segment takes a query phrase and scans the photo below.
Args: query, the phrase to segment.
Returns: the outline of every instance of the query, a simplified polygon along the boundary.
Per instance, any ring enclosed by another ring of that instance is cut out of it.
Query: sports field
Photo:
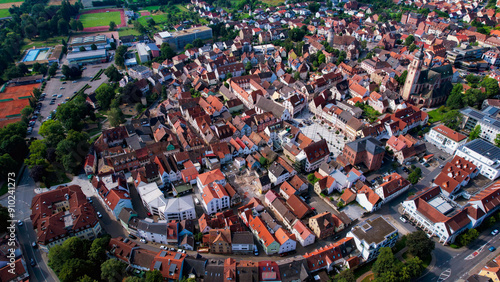
[[[25,107],[29,105],[29,99],[34,87],[39,88],[40,83],[33,84],[18,86],[14,86],[6,87],[4,92],[0,94],[0,107],[3,109],[0,113],[0,126],[4,126],[7,124],[12,123],[18,121],[20,116],[21,110]]]
[[[121,17],[120,12],[104,12],[100,13],[92,13],[84,14],[80,15],[79,19],[82,23],[85,29],[86,28],[92,27],[109,26],[110,21],[114,21],[117,25],[121,25]]]

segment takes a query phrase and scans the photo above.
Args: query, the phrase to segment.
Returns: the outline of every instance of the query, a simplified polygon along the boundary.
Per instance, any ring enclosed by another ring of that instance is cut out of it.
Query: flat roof
[[[365,221],[354,227],[351,231],[357,238],[370,244],[378,244],[384,241],[387,236],[398,230],[382,216],[380,216],[372,220],[369,219]]]
[[[95,50],[80,52],[72,52],[67,55],[67,59],[69,60],[82,59],[82,58],[95,57],[106,56],[107,52],[105,49],[97,49],[99,50]]]

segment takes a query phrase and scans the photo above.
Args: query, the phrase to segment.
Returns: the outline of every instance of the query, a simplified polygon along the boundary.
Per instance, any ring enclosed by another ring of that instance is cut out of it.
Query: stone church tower
[[[407,77],[403,88],[402,95],[402,96],[405,101],[410,99],[411,94],[418,92],[415,88],[415,85],[419,79],[420,73],[422,68],[424,56],[424,52],[419,51],[415,54],[415,58],[410,65],[409,64]]]
[[[333,43],[334,33],[333,28],[331,28],[328,30],[327,37],[327,41],[331,47],[333,47]]]

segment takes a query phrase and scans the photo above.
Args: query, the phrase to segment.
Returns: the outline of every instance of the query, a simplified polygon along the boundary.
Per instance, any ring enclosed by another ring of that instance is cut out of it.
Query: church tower
[[[424,57],[424,53],[420,51],[418,51],[415,55],[414,59],[411,63],[408,68],[408,72],[406,80],[403,88],[402,95],[402,96],[405,101],[409,99],[411,95],[412,94],[416,92],[415,89],[415,83],[418,81],[423,62]]]
[[[334,35],[333,28],[331,28],[328,30],[327,37],[327,41],[332,48],[333,46],[333,41]]]

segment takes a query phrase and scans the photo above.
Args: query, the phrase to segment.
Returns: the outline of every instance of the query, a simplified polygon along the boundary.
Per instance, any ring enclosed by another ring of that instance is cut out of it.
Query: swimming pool
[[[23,62],[27,62],[34,61],[38,55],[40,51],[39,49],[35,49],[33,50],[29,50],[27,54],[23,60]]]

